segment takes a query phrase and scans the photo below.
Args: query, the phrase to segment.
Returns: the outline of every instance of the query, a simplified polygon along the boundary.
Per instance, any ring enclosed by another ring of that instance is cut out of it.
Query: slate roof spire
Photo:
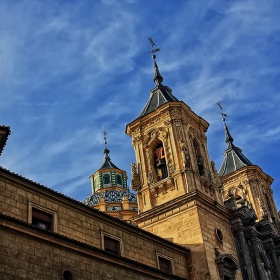
[[[225,121],[225,120],[224,116],[223,119],[222,119],[224,123],[225,137],[225,141],[228,145],[228,148],[234,146],[233,143],[234,140],[230,133]]]
[[[152,48],[152,50],[146,53],[152,53],[153,62],[154,66],[154,75],[153,80],[155,84],[155,87],[150,91],[150,95],[149,99],[146,104],[139,116],[140,117],[142,117],[146,115],[155,110],[162,105],[168,102],[173,102],[180,101],[172,94],[172,90],[169,87],[162,84],[163,82],[163,78],[159,70],[158,63],[157,65],[155,52],[159,52],[160,48],[153,48],[156,46],[151,37],[148,38],[151,44]]]
[[[153,80],[157,87],[161,85],[162,85],[163,79],[163,78],[160,73],[158,67],[156,60],[156,56],[154,53],[152,57],[154,61],[154,76]]]
[[[220,113],[218,113],[222,115],[222,120],[224,124],[225,136],[225,141],[228,145],[228,146],[224,153],[224,158],[223,162],[219,171],[219,176],[221,177],[229,174],[234,172],[239,169],[246,166],[253,165],[243,154],[241,149],[235,146],[233,143],[234,140],[229,131],[228,127],[226,123],[226,119],[224,119],[228,116],[222,112],[222,107],[219,101],[217,103],[220,109]]]
[[[107,147],[107,134],[109,134],[105,131],[105,127],[104,125],[104,130],[102,132],[104,136],[104,145],[105,147],[103,152],[105,156],[104,155],[104,159],[103,163],[98,170],[110,168],[120,169],[117,166],[112,163],[109,155],[110,151]]]

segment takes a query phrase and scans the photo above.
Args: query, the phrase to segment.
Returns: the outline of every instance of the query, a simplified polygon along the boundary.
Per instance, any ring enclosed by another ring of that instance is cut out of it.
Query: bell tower
[[[163,78],[160,73],[154,52],[158,49],[152,51],[154,74],[153,80],[156,86],[150,91],[149,99],[138,117],[126,126],[126,132],[131,138],[136,157],[136,163],[132,163],[132,173],[131,188],[137,192],[138,206],[138,215],[133,218],[133,222],[143,229],[181,245],[190,248],[191,252],[187,267],[190,279],[221,279],[242,279],[238,269],[237,256],[226,209],[223,204],[221,189],[221,181],[214,164],[208,154],[206,133],[209,123],[192,111],[189,106],[175,97],[169,87],[163,84]],[[231,256],[227,260],[231,275],[237,278],[223,278],[225,274],[216,264],[227,256]]]
[[[150,92],[150,97],[141,113],[137,119],[127,125],[126,132],[131,137],[136,156],[136,163],[132,169],[133,176],[131,185],[133,189],[137,191],[140,212],[144,212],[184,194],[200,189],[204,194],[218,203],[222,203],[222,199],[219,188],[221,183],[216,171],[215,164],[210,160],[207,148],[207,139],[206,134],[209,124],[202,118],[193,112],[190,107],[183,102],[178,100],[172,93],[172,90],[167,86],[163,85],[163,78],[159,71],[155,55],[153,55],[154,65],[154,79],[155,86]]]
[[[242,199],[248,200],[251,204],[256,213],[258,220],[259,221],[266,217],[267,217],[273,220],[279,220],[277,209],[275,204],[271,187],[273,180],[273,178],[265,173],[259,166],[253,164],[242,152],[242,150],[233,144],[234,140],[230,133],[224,117],[223,117],[225,136],[225,141],[228,145],[224,153],[224,159],[219,171],[219,175],[221,178],[223,183],[222,192],[224,200],[228,200],[232,196],[238,201]]]

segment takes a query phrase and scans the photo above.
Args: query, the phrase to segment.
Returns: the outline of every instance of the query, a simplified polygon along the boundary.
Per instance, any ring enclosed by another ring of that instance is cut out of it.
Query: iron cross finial
[[[155,46],[156,46],[156,45],[153,40],[151,36],[149,37],[148,38],[148,39],[150,43],[152,48]]]
[[[218,102],[215,103],[218,105],[218,106],[220,110],[221,111],[217,113],[220,114],[222,117],[222,119],[225,123],[225,119],[227,116],[227,114],[223,113],[223,108],[219,100]]]
[[[148,39],[151,45],[152,49],[152,50],[145,53],[146,54],[151,53],[153,54],[152,57],[154,59],[156,58],[155,54],[153,53],[158,52],[162,50],[159,48],[155,48],[154,50],[154,48],[156,45],[153,40],[151,36],[149,37],[148,38]]]
[[[107,146],[107,140],[106,135],[108,134],[105,129],[105,125],[102,132],[104,136],[104,142],[106,148]]]

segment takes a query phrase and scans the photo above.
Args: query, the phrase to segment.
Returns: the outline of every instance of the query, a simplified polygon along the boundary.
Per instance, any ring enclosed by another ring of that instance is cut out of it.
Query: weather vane
[[[102,132],[104,136],[104,142],[106,148],[107,146],[107,142],[106,135],[108,134],[105,130],[105,125]]]
[[[227,114],[223,113],[223,108],[219,100],[216,104],[217,104],[220,110],[221,111],[217,113],[220,114],[222,117],[222,121],[225,122],[225,118],[228,117]]]
[[[161,51],[161,49],[159,48],[153,48],[157,46],[156,45],[153,40],[151,36],[149,37],[148,38],[148,39],[151,45],[152,49],[152,50],[145,53],[146,54],[150,53],[154,54],[152,56],[153,60],[154,58],[155,60],[156,56],[154,53]]]

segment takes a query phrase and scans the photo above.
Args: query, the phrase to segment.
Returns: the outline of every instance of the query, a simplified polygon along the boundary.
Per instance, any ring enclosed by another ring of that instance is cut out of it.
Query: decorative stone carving
[[[225,279],[226,276],[230,278],[231,279],[235,279],[236,274],[238,267],[239,269],[238,263],[232,255],[233,254],[221,254],[219,250],[219,247],[215,247],[215,254],[216,256],[215,261],[218,267],[218,269],[222,279]]]
[[[262,219],[267,219],[268,217],[268,213],[265,207],[263,200],[261,196],[258,196],[258,201],[260,209],[260,212]]]
[[[180,140],[181,154],[183,160],[183,164],[184,170],[191,168],[191,162],[190,155],[187,148],[185,144],[185,141],[184,140]]]
[[[141,188],[140,176],[139,175],[137,171],[137,168],[136,163],[132,163],[131,169],[132,175],[131,184],[131,188],[136,191],[140,190]]]
[[[150,153],[148,150],[146,153],[147,157],[148,169],[149,170],[148,177],[148,183],[152,183],[154,182],[153,173],[153,168],[152,164],[153,166],[151,155],[150,157]]]

